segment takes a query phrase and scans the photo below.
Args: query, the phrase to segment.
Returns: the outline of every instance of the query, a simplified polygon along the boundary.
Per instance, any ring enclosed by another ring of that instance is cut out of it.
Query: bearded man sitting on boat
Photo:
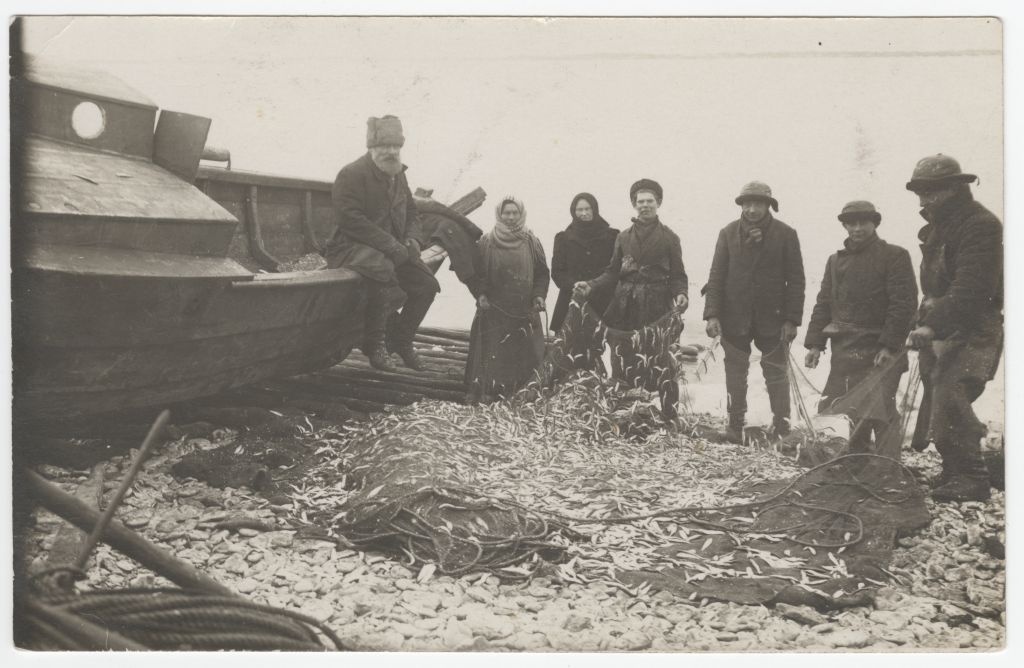
[[[367,124],[367,153],[341,169],[332,188],[332,198],[337,214],[337,228],[324,253],[329,268],[344,267],[354,270],[367,279],[367,298],[362,349],[373,367],[388,371],[395,371],[388,358],[388,352],[397,352],[407,367],[416,370],[423,368],[412,344],[414,336],[440,288],[431,271],[420,259],[420,239],[422,235],[415,205],[400,157],[404,139],[401,122],[397,117],[388,115],[381,118],[369,117]],[[384,334],[392,301],[388,298],[389,288],[400,288],[407,297],[387,343]]]

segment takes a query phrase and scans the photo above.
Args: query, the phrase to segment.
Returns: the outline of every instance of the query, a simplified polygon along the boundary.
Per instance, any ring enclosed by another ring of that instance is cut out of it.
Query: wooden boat
[[[14,215],[12,222],[14,401],[15,420],[43,421],[167,403],[209,395],[267,378],[293,375],[327,367],[345,358],[361,338],[364,295],[360,276],[346,269],[259,272],[280,255],[292,257],[316,248],[330,226],[329,184],[225,171],[217,178],[205,172],[199,180],[206,193],[194,186],[211,121],[201,117],[163,110],[112,76],[27,61],[13,84]]]

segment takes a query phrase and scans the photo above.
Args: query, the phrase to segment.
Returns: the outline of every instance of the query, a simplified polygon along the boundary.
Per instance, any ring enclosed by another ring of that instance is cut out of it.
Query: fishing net
[[[443,574],[457,576],[473,572],[494,572],[509,580],[528,577],[530,571],[517,569],[517,565],[538,557],[550,562],[562,560],[567,541],[580,536],[566,526],[543,515],[494,498],[458,479],[457,469],[475,466],[471,455],[461,451],[459,442],[441,443],[429,436],[430,419],[403,425],[396,433],[355,443],[346,467],[349,479],[359,490],[347,498],[333,528],[357,549],[377,549],[400,557],[411,566],[435,566]]]
[[[654,514],[680,517],[679,539],[654,550],[674,565],[654,571],[636,570],[619,573],[619,580],[633,586],[645,584],[693,599],[711,599],[747,604],[809,604],[819,608],[833,608],[864,604],[870,600],[870,592],[888,580],[887,568],[896,539],[926,526],[930,521],[923,494],[912,473],[894,459],[870,454],[849,454],[820,465],[791,480],[762,483],[742,491],[741,495],[756,494],[754,500],[716,507],[667,509]],[[644,518],[627,516],[613,521],[633,521]]]
[[[780,439],[760,427],[746,427],[743,434],[745,444],[760,447],[768,447],[794,457],[803,466],[815,466],[851,452],[867,451],[898,460],[917,401],[921,381],[916,355],[909,359],[909,373],[900,375],[899,365],[907,363],[908,351],[904,350],[882,365],[875,366],[862,374],[862,379],[835,396],[828,396],[809,379],[787,344],[779,342],[780,348],[761,355],[749,355],[750,360],[785,372],[795,417],[791,433]],[[887,398],[897,394],[894,407],[889,407]],[[725,348],[731,345],[723,339],[718,342]],[[853,442],[858,442],[857,450],[850,450]],[[734,348],[735,355],[745,354]]]
[[[644,437],[665,423],[664,410],[660,413],[653,407],[652,392],[669,393],[668,402],[677,403],[675,388],[685,381],[684,364],[693,364],[702,349],[698,346],[683,346],[678,341],[683,328],[682,314],[672,310],[655,321],[638,330],[622,330],[607,326],[590,305],[573,301],[570,305],[562,329],[548,347],[534,388],[528,388],[524,397],[536,398],[539,391],[553,389],[566,382],[594,382],[590,377],[604,378],[607,373],[603,358],[605,351],[609,349],[613,380],[616,385],[618,404],[611,409],[617,432],[626,432]],[[688,402],[683,400],[684,413],[690,413]]]
[[[141,649],[175,651],[246,650],[316,651],[345,649],[340,640],[327,625],[297,612],[255,604],[239,598],[180,589],[126,589],[31,596],[21,604],[27,634],[26,647],[32,649],[99,650],[112,648],[111,636],[116,637],[124,649]]]

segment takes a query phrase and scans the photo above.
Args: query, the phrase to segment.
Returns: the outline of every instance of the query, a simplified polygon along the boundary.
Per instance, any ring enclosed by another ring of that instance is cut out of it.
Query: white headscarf
[[[516,239],[521,241],[527,239],[532,233],[526,228],[525,224],[527,213],[524,205],[522,201],[511,195],[506,195],[498,204],[495,211],[496,223],[494,230],[495,234],[499,241],[506,243],[515,243]],[[508,202],[514,204],[519,210],[519,218],[517,222],[513,224],[506,223],[502,218],[502,210]]]

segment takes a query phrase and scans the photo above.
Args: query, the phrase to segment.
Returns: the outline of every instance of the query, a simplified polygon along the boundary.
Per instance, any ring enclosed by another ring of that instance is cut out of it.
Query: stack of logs
[[[389,405],[408,405],[424,399],[434,399],[463,403],[467,391],[464,376],[469,346],[469,333],[465,331],[425,327],[420,329],[414,340],[414,346],[425,368],[423,371],[414,371],[402,365],[397,357],[392,358],[397,368],[395,372],[387,372],[372,368],[364,355],[356,349],[341,363],[329,369],[292,378],[275,380],[267,384],[277,391],[294,396],[308,396],[343,404],[351,409],[366,412],[379,412]]]
[[[434,399],[464,404],[467,391],[464,375],[469,352],[469,331],[421,327],[414,340],[414,346],[425,368],[421,371],[414,371],[402,365],[396,355],[392,357],[397,371],[386,372],[371,367],[367,357],[354,349],[344,361],[326,370],[285,379],[274,379],[246,388],[245,393],[251,400],[265,394],[267,399],[275,396],[280,403],[314,409],[329,410],[332,405],[367,413],[384,411],[387,406],[406,406],[425,399]],[[684,364],[694,364],[702,348],[698,346],[681,346],[680,355]]]

